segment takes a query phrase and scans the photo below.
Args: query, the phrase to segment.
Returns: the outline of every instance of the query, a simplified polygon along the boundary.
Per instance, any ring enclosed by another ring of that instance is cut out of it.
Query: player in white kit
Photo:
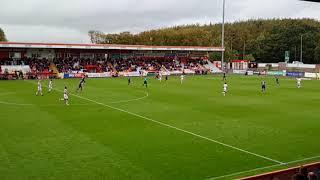
[[[40,93],[41,97],[42,95],[43,97],[42,86],[40,79],[37,84],[38,87],[37,88],[36,96],[38,96]]]
[[[301,78],[297,78],[297,87],[300,88],[301,88]]]
[[[49,82],[48,89],[48,90],[50,93],[53,89],[53,83],[52,78]]]
[[[162,74],[163,73],[159,72],[159,80],[161,83],[162,79]]]
[[[225,97],[228,91],[228,85],[225,81],[225,84],[223,86],[223,93]]]
[[[64,104],[68,106],[69,104],[68,91],[66,86],[64,89],[63,99],[60,99],[66,103]]]
[[[184,75],[183,75],[180,76],[181,83],[182,85],[185,77]]]

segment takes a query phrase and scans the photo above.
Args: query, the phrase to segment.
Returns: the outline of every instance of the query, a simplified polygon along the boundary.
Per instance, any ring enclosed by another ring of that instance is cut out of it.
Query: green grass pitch
[[[295,79],[280,78],[281,85],[277,88],[274,77],[255,77],[233,76],[228,78],[230,92],[225,98],[222,93],[223,85],[222,76],[187,76],[185,82],[181,86],[179,77],[170,77],[168,82],[160,82],[150,77],[148,89],[142,87],[143,78],[132,78],[133,85],[128,87],[126,78],[108,79],[88,79],[83,92],[78,94],[74,93],[80,80],[54,80],[55,92],[48,93],[46,87],[49,81],[43,81],[45,96],[36,96],[36,81],[0,81],[0,180],[49,179],[87,180],[92,179],[157,179],[161,180],[196,179],[231,179],[320,160],[319,142],[320,122],[319,101],[320,81],[303,81],[302,89],[297,89]],[[62,90],[66,84],[71,94],[70,97],[70,106],[66,106],[60,100],[63,96]],[[264,78],[267,82],[267,94],[261,94],[260,83]],[[287,165],[279,164],[291,162]]]

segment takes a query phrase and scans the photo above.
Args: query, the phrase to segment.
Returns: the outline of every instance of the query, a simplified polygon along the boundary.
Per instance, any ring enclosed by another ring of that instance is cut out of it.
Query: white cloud
[[[89,42],[89,38],[84,33],[79,31],[76,29],[72,29],[60,27],[51,27],[39,25],[40,26],[35,26],[13,25],[8,25],[4,24],[3,28],[6,33],[7,38],[11,41],[20,42],[41,42],[46,43],[44,42],[59,43],[67,43],[74,42],[83,43],[87,43]]]

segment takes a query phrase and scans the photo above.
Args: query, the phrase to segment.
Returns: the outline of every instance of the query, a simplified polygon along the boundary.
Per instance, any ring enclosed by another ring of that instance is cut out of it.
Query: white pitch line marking
[[[45,107],[59,107],[60,105],[60,107],[64,104],[42,104],[44,105],[37,104],[39,105],[35,104],[30,104],[16,103],[12,102],[0,101],[0,104],[8,105],[17,106],[27,106],[31,107],[29,106]],[[91,103],[93,104],[71,104],[74,106],[91,106],[96,104]]]
[[[15,94],[12,92],[3,92],[5,93],[0,93],[0,96],[10,95],[11,94]]]
[[[34,106],[47,107],[51,107],[60,106],[63,104],[47,104],[43,105],[29,104],[17,103],[4,101],[0,101],[0,104],[10,105],[19,106]],[[149,97],[149,93],[147,92],[142,92],[145,93],[145,96],[133,99],[125,100],[116,101],[112,102],[108,102],[111,104],[125,103],[128,102],[138,101],[146,98]],[[94,104],[72,104],[72,106],[87,106],[94,105]],[[0,93],[0,96],[8,95],[12,94],[16,94],[11,92],[10,92],[6,92],[4,93]],[[61,92],[61,91],[54,89],[55,90]],[[31,83],[34,84],[36,83]],[[98,103],[94,103],[96,104]]]
[[[21,106],[31,106],[34,104],[28,104],[14,103],[2,101],[0,101],[0,104],[10,105]]]
[[[199,138],[219,144],[223,146],[228,147],[232,149],[237,150],[241,152],[255,156],[269,161],[274,162],[281,165],[286,163],[284,163],[282,162],[265,156],[248,151],[231,145],[226,144],[221,142],[204,136],[185,130],[159,121],[154,120],[150,118],[139,115],[135,113],[124,110],[113,106],[98,102],[94,100],[90,99],[74,94],[70,93],[71,96],[77,97],[81,99],[89,101],[108,108],[116,110],[144,119],[161,125],[166,127],[174,129]],[[53,89],[56,91],[63,92],[63,91],[57,89]]]
[[[111,109],[117,110],[131,115],[156,123],[166,127],[174,129],[185,133],[191,135],[195,136],[199,138],[207,140],[221,145],[233,149],[261,158],[266,160],[280,164],[285,164],[282,162],[277,160],[261,155],[245,150],[231,145],[226,144],[216,140],[191,132],[165,123],[143,116],[115,107],[90,99],[74,94],[70,93],[71,96],[77,97],[84,100],[98,104],[102,106],[107,107]],[[63,92],[60,90],[55,90],[61,92]]]
[[[239,175],[248,173],[271,168],[283,166],[288,166],[286,165],[302,162],[309,160],[320,158],[320,156],[314,156],[316,157],[312,157],[298,160],[292,161],[282,164],[278,164],[264,167],[252,169],[250,170],[238,172],[230,174],[217,177],[209,178],[206,180],[214,180],[230,177]]]
[[[129,100],[123,100],[112,102],[109,103],[111,104],[126,103],[127,102],[138,101],[146,98],[150,95],[149,94],[148,92],[143,92],[147,94],[146,95],[142,97]]]
[[[49,107],[60,106],[63,104],[47,104],[43,105],[29,104],[16,103],[3,101],[0,101],[0,104],[10,105],[21,106],[34,106]],[[137,101],[147,98],[149,95],[150,94],[146,92],[146,95],[142,97],[128,100],[124,100],[118,101],[110,102],[110,104],[116,104],[130,102]],[[92,104],[72,104],[72,106],[88,106],[96,104],[96,103]],[[2,93],[4,94],[0,94],[0,96],[11,94],[14,94],[12,93]]]

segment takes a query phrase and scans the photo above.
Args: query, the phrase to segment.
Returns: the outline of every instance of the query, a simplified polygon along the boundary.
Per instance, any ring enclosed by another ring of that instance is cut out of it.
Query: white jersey
[[[300,88],[301,88],[301,79],[299,77],[297,80],[297,87]]]
[[[184,80],[184,75],[181,75],[180,79],[181,77],[181,80]]]
[[[67,100],[68,98],[68,90],[66,89],[64,89],[64,99]]]
[[[299,77],[297,80],[297,84],[301,84],[301,79]]]
[[[42,91],[42,85],[39,81],[38,84],[38,91]]]
[[[53,82],[51,81],[49,81],[49,85],[48,86],[49,92],[51,92],[53,88]]]
[[[228,86],[229,85],[225,84],[223,86],[223,91],[226,92],[227,92],[228,88]]]

